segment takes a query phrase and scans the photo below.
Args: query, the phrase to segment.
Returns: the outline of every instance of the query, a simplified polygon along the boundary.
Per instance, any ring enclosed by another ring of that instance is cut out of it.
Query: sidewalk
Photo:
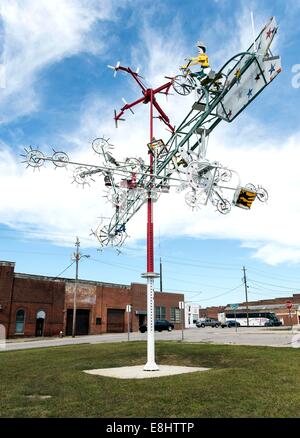
[[[292,342],[295,344],[295,337],[300,338],[300,326],[296,325],[291,331],[290,327],[278,327],[274,328],[270,327],[253,328],[241,327],[236,330],[232,328],[193,328],[184,330],[184,337],[183,341],[188,342],[204,343],[249,345],[277,347],[284,347],[291,346]],[[109,343],[116,342],[128,342],[128,336],[126,332],[121,333],[104,333],[100,335],[90,335],[71,337],[54,337],[39,338],[10,339],[0,347],[0,351],[10,351],[15,350],[65,346],[87,344]],[[181,330],[174,330],[171,332],[156,332],[155,337],[156,341],[182,341],[182,334]],[[130,341],[147,341],[147,333],[133,332],[130,335]]]
[[[51,337],[35,337],[29,338],[31,337],[25,338],[12,338],[6,339],[6,343],[20,343],[24,342],[41,341],[54,340],[63,339],[58,336],[55,336]]]

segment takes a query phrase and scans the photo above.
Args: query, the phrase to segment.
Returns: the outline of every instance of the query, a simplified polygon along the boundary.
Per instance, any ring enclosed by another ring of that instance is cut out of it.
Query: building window
[[[44,310],[39,310],[36,315],[36,325],[35,336],[43,336],[44,334],[45,322],[46,314]]]
[[[170,320],[171,322],[180,323],[181,321],[181,316],[180,309],[176,307],[171,307],[170,310]]]
[[[45,311],[41,310],[40,310],[37,312],[36,319],[45,319],[46,315]]]
[[[23,334],[24,332],[24,326],[25,316],[25,312],[23,309],[19,309],[16,313],[16,328],[15,330],[16,334]]]
[[[166,308],[162,306],[156,306],[155,311],[155,319],[157,320],[166,319]]]

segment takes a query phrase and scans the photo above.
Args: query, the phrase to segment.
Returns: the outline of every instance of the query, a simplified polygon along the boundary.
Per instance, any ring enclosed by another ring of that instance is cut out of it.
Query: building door
[[[107,312],[107,332],[110,333],[117,333],[124,332],[124,315],[125,311],[121,309],[108,309]]]
[[[36,319],[36,326],[35,335],[36,337],[40,337],[43,336],[44,330],[44,319],[40,318]]]
[[[36,324],[35,335],[36,337],[40,337],[44,335],[44,324],[46,315],[44,311],[42,310],[41,310],[37,312],[36,319]]]
[[[78,335],[88,335],[89,333],[89,317],[90,311],[85,309],[77,309],[76,312],[76,329],[75,334]],[[67,312],[67,318],[66,333],[67,337],[72,335],[73,315],[73,309],[68,309]]]
[[[139,327],[144,324],[146,323],[146,315],[142,315],[140,314],[138,315],[139,319]]]

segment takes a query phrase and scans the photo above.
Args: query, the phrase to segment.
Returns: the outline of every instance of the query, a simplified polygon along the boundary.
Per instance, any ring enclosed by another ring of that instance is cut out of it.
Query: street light
[[[77,295],[78,277],[78,273],[79,261],[83,258],[88,258],[91,256],[89,255],[84,255],[79,252],[79,248],[80,244],[79,238],[77,236],[75,246],[76,244],[76,251],[73,255],[76,263],[76,267],[75,284],[73,300],[73,311],[72,332],[72,336],[74,339],[76,332],[76,322],[77,302]]]

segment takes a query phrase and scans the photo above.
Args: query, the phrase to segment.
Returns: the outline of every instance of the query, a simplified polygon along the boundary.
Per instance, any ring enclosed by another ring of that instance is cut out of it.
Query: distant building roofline
[[[286,308],[286,307],[285,303],[273,303],[275,304],[270,304],[252,305],[248,305],[248,309],[251,310],[262,310],[282,308]],[[240,306],[235,309],[230,308],[231,307],[227,307],[223,310],[225,311],[229,311],[233,314],[236,309],[236,311],[243,310],[247,310],[247,306],[246,305],[244,306]],[[298,306],[300,305],[300,301],[299,303],[293,303],[294,306]]]
[[[0,261],[0,266],[8,266],[15,267],[15,262],[7,261]]]
[[[20,278],[46,281],[65,282],[74,283],[77,281],[73,278],[59,277],[45,276],[32,274],[16,273],[15,274],[15,278]],[[106,282],[93,281],[93,280],[78,279],[78,284],[90,284],[102,286],[101,285],[112,287],[127,288],[128,290],[131,286],[123,284],[118,284]]]

